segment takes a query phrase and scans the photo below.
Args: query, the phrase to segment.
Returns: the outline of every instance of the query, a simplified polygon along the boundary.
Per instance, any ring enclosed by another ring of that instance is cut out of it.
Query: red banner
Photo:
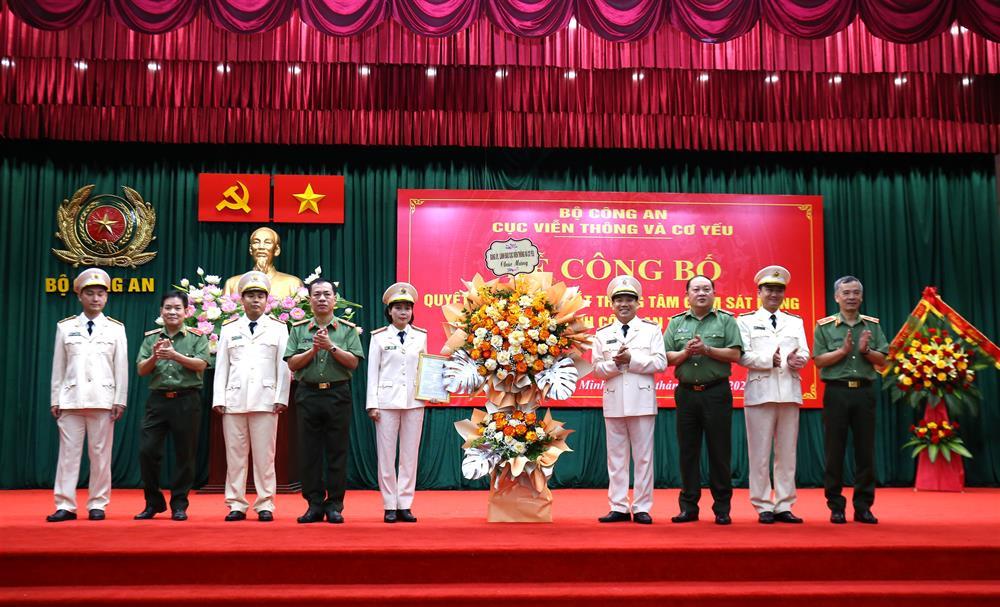
[[[344,177],[331,175],[274,175],[274,221],[288,223],[344,223]]]
[[[444,343],[441,306],[459,300],[463,279],[471,279],[476,273],[493,278],[484,256],[493,241],[529,239],[539,248],[540,269],[554,273],[554,280],[577,286],[592,299],[589,321],[601,327],[615,319],[605,294],[608,281],[616,275],[631,274],[642,282],[644,291],[639,314],[666,326],[671,316],[687,308],[684,283],[695,274],[704,274],[716,280],[717,305],[738,315],[758,309],[757,290],[752,278],[764,265],[779,264],[789,269],[792,279],[786,292],[785,311],[802,316],[811,347],[814,322],[825,315],[822,200],[819,196],[779,196],[631,193],[504,191],[398,190],[398,279],[413,283],[421,295],[415,306],[416,321],[429,329],[428,349],[436,353]],[[600,406],[604,381],[591,376],[582,379],[572,400],[546,403],[558,406]],[[810,363],[803,372],[804,406],[821,407],[822,391],[817,368]],[[672,406],[676,381],[671,368],[656,379],[660,406]],[[731,381],[737,406],[742,406],[746,370],[735,365]]]
[[[199,205],[198,220],[206,222],[268,222],[270,215],[270,175],[262,174],[223,174],[201,173],[199,177]]]

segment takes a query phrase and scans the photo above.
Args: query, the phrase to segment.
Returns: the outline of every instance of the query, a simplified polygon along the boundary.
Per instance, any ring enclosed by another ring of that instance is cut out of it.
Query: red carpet
[[[911,489],[879,489],[875,510],[882,524],[830,526],[821,490],[802,490],[795,512],[807,520],[803,525],[758,525],[745,491],[736,491],[732,527],[718,527],[710,519],[682,526],[668,522],[676,507],[677,490],[657,490],[653,526],[597,524],[595,518],[608,510],[603,490],[555,490],[554,525],[501,525],[485,523],[485,492],[419,492],[414,505],[419,524],[382,524],[381,502],[377,492],[349,492],[344,525],[296,525],[305,503],[296,495],[279,495],[275,523],[221,521],[227,511],[219,495],[194,495],[188,522],[131,520],[142,507],[141,491],[115,490],[106,522],[44,523],[53,506],[50,491],[0,491],[0,603],[29,605],[250,604],[286,605],[319,602],[334,604],[465,605],[503,600],[534,604],[605,605],[611,599],[627,604],[778,605],[843,606],[846,599],[858,604],[898,605],[944,600],[962,605],[1000,605],[1000,489],[974,489],[962,494],[915,492]],[[702,516],[712,516],[705,502]]]

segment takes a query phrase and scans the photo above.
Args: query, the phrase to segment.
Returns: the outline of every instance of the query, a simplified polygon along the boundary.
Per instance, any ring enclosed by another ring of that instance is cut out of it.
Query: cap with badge
[[[258,271],[251,271],[244,274],[240,279],[238,283],[238,290],[241,295],[248,291],[258,290],[269,294],[271,286],[270,280],[265,273]]]
[[[613,299],[616,295],[623,294],[628,294],[640,299],[642,295],[642,287],[640,282],[632,276],[626,275],[614,277],[609,283],[607,289],[607,294],[609,299]]]
[[[760,270],[755,276],[754,280],[758,287],[763,285],[786,286],[790,283],[790,272],[784,267],[776,265],[771,265]]]
[[[401,302],[415,303],[417,298],[417,291],[410,283],[404,282],[397,282],[388,287],[385,291],[382,298],[383,303],[388,306],[394,303]]]
[[[79,294],[84,288],[92,286],[100,286],[110,290],[111,284],[111,279],[108,273],[102,269],[96,268],[88,268],[81,272],[74,281],[74,291]]]

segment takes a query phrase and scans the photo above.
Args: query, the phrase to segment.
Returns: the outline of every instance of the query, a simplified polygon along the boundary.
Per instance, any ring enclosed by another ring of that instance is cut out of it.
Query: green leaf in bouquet
[[[952,451],[964,457],[970,459],[974,457],[969,450],[961,443],[961,439],[956,439],[951,446]]]
[[[951,449],[949,445],[942,445],[939,450],[941,454],[947,462],[951,462]]]
[[[930,462],[934,463],[940,450],[939,446],[931,443],[928,447],[928,454]]]
[[[916,446],[911,454],[912,457],[915,458],[923,451],[928,448],[929,445],[926,443],[921,443],[917,446]]]

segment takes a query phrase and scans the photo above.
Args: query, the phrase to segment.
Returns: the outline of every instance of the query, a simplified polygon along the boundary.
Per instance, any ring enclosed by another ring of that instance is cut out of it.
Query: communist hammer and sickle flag
[[[270,175],[252,174],[225,174],[203,173],[199,175],[199,221],[254,222],[267,222],[270,218]]]

